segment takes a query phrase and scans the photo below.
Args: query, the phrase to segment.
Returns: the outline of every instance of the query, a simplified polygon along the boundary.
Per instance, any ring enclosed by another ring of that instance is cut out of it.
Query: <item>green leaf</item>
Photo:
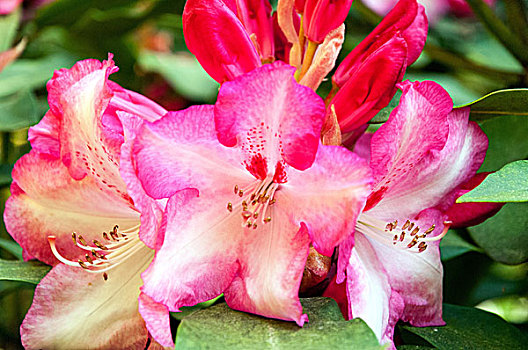
[[[528,201],[528,161],[521,160],[516,162],[508,164],[498,171],[489,175],[478,187],[458,198],[456,203],[475,202],[524,202]]]
[[[22,10],[18,9],[10,14],[5,16],[0,16],[0,33],[2,33],[0,36],[0,52],[4,51],[12,47],[17,31],[18,26],[21,18],[21,11]]]
[[[195,58],[188,54],[181,53],[177,54],[157,53],[145,51],[139,55],[138,60],[139,65],[146,71],[157,73],[163,76],[178,93],[185,97],[193,100],[206,101],[213,101],[217,94],[218,90],[218,85],[203,69]]]
[[[51,268],[50,266],[44,265],[38,262],[33,262],[13,261],[0,259],[0,280],[21,281],[36,284],[38,284],[43,277],[48,273]]]
[[[42,116],[39,112],[36,99],[33,93],[28,90],[22,90],[20,91],[8,96],[0,96],[0,132],[6,132],[18,130],[36,124]]]
[[[317,349],[382,349],[374,334],[362,320],[356,319],[349,321],[344,320],[335,301],[325,298],[312,298],[301,300],[304,310],[311,320],[301,328],[294,323],[270,319],[232,310],[224,303],[194,313],[183,320],[178,329],[176,340],[176,349],[180,350],[191,349]]]
[[[524,88],[518,89],[511,89],[495,91],[477,100],[461,106],[455,107],[457,108],[470,107],[470,120],[477,121],[483,121],[502,116],[528,116],[528,89]]]
[[[465,349],[469,350],[472,349],[478,350],[485,349],[506,349],[511,350],[520,349],[526,349],[526,345],[528,340],[522,332],[499,317],[493,314],[480,310],[474,308],[444,304],[443,311],[443,318],[446,323],[446,326],[432,327],[419,327],[403,326],[404,329],[413,333],[424,339],[435,347],[440,350]]]
[[[46,81],[52,77],[54,70],[66,67],[71,67],[75,62],[71,57],[64,54],[56,54],[37,59],[19,59],[7,66],[0,74],[0,96],[8,96],[23,90],[29,90],[45,86]]]
[[[6,164],[0,164],[0,188],[5,186],[10,185],[10,184],[12,180],[11,176],[12,168],[10,165]]]
[[[468,228],[471,238],[492,258],[497,261],[507,264],[520,264],[528,259],[528,228],[528,203],[508,203],[494,216],[482,223],[476,226]]]
[[[456,230],[449,230],[446,236],[442,239],[440,243],[441,259],[445,261],[452,259],[468,252],[473,251],[481,252],[482,250],[470,243],[465,240],[458,234]]]
[[[496,171],[505,165],[512,162],[528,158],[528,119],[523,116],[512,116],[507,118],[496,118],[481,124],[481,128],[487,135],[489,140],[489,144],[485,160],[479,171]]]
[[[11,240],[0,238],[0,248],[4,249],[10,253],[19,260],[23,260],[22,255],[22,249],[19,244]]]

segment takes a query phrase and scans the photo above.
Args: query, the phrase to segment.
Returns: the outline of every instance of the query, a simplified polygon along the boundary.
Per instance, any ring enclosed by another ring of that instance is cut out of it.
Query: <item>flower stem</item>
[[[303,59],[300,76],[299,77],[299,81],[305,75],[312,63],[318,46],[319,44],[316,43],[310,40],[308,40],[308,45]]]

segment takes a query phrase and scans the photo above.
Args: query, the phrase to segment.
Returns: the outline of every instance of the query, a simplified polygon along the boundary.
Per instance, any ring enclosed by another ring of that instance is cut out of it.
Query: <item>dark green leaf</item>
[[[471,108],[470,115],[470,120],[477,121],[483,121],[502,116],[528,116],[528,89],[523,88],[521,89],[512,89],[495,91],[477,100],[456,108],[469,107]]]
[[[148,52],[143,52],[138,58],[138,63],[145,71],[157,73],[163,76],[171,85],[181,95],[190,99],[202,101],[213,101],[218,91],[218,85],[203,69],[195,58],[188,54],[181,53],[179,54],[172,54]]]
[[[523,333],[518,329],[497,316],[484,311],[473,308],[444,304],[443,318],[447,325],[439,327],[419,327],[403,326],[404,329],[413,333],[421,337],[440,350],[465,349],[469,350],[473,349],[477,350],[486,349],[506,349],[511,350],[520,349],[526,349],[526,345],[528,341]]]
[[[449,230],[446,236],[441,240],[440,245],[441,257],[443,261],[446,261],[471,251],[482,251],[482,250],[460,237],[456,231],[457,230]]]
[[[36,99],[33,94],[33,93],[28,90],[23,90],[8,96],[0,97],[0,132],[7,132],[31,126],[37,123],[42,116],[39,113]]]
[[[0,258],[0,280],[21,281],[36,284],[38,284],[43,277],[48,273],[51,267],[37,262],[27,262],[19,261],[1,260]]]
[[[66,67],[69,68],[75,63],[70,56],[62,54],[56,54],[37,59],[19,59],[8,66],[0,73],[0,96],[8,96],[23,90],[29,90],[40,87],[44,87],[44,83],[52,77],[54,70]]]
[[[0,238],[0,248],[4,249],[20,260],[23,260],[22,255],[22,249],[19,244],[11,240],[3,239],[5,238]]]
[[[349,321],[344,320],[335,301],[324,298],[313,298],[301,300],[305,311],[311,320],[301,328],[294,323],[269,319],[232,310],[224,303],[194,313],[183,320],[178,329],[176,340],[176,349],[322,349],[382,349],[374,334],[362,320],[356,319]]]
[[[508,203],[494,216],[490,218],[486,221],[476,226],[467,228],[473,240],[492,258],[497,261],[507,264],[520,264],[528,259],[528,221],[528,203]]]
[[[516,162],[508,164],[498,171],[489,175],[478,187],[457,199],[457,203],[472,202],[524,202],[528,201],[528,161],[521,160]]]
[[[481,127],[488,137],[489,141],[489,145],[484,163],[481,167],[480,171],[495,171],[507,164],[517,160],[522,160],[528,158],[528,119],[523,116],[513,116],[506,118],[496,118],[481,124]]]
[[[4,164],[0,164],[0,188],[6,186],[10,184],[12,180],[11,175],[12,168],[10,165]]]
[[[4,51],[12,47],[20,20],[21,16],[21,11],[22,10],[18,9],[10,14],[5,16],[0,16],[0,33],[2,33],[0,36],[0,52]]]

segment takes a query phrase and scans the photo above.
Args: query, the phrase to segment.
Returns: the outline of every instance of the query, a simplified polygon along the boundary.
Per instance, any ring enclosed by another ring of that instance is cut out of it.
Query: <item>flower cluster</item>
[[[347,318],[362,317],[382,342],[392,344],[394,325],[400,319],[419,326],[442,324],[442,272],[438,244],[451,225],[478,221],[495,211],[496,207],[469,205],[458,211],[454,201],[474,178],[487,150],[487,138],[476,124],[468,121],[469,109],[454,109],[450,97],[436,82],[402,82],[406,68],[418,58],[426,40],[427,22],[423,7],[414,0],[402,0],[365,39],[339,64],[332,78],[333,88],[324,101],[315,91],[333,68],[344,39],[344,23],[352,1],[279,0],[276,13],[267,0],[188,0],[182,17],[186,43],[206,71],[221,84],[216,104],[195,106],[179,111],[168,111],[141,95],[125,89],[108,79],[117,69],[110,54],[108,61],[86,60],[56,72],[47,85],[50,110],[28,133],[33,150],[17,162],[5,215],[7,229],[24,250],[26,260],[34,258],[55,266],[37,287],[33,303],[20,330],[25,348],[157,348],[174,346],[168,314],[223,294],[230,308],[303,325],[310,316],[303,313],[298,294],[309,255],[334,256],[338,273],[328,277],[325,294],[337,299]],[[374,133],[365,133],[366,123],[391,100],[398,88],[402,90],[401,102],[385,124]]]

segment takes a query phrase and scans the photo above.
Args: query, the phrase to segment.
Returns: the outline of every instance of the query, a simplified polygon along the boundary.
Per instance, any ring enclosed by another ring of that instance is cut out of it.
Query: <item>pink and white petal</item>
[[[378,257],[378,250],[373,247],[367,238],[361,234],[356,234],[354,248],[352,249],[346,270],[346,281],[349,316],[350,319],[358,317],[364,320],[376,335],[377,339],[381,341],[382,337],[386,332],[391,311],[389,303],[392,291],[387,273]]]
[[[279,208],[280,203],[270,211],[272,219],[268,224],[261,224],[254,230],[250,229],[247,233],[238,253],[238,260],[241,268],[224,294],[227,304],[234,309],[257,314],[267,317],[291,321],[295,321],[300,327],[309,319],[303,312],[298,296],[299,288],[308,254],[310,240],[305,224],[298,225],[292,221],[283,208]]]
[[[145,324],[138,311],[139,289],[142,283],[140,274],[152,259],[152,252],[146,247],[134,255],[127,263],[108,271],[108,280],[104,281],[102,275],[89,273],[79,267],[73,267],[61,264],[53,268],[37,287],[32,305],[21,327],[21,339],[25,349],[114,349],[119,348],[144,349],[149,337]]]
[[[140,94],[130,90],[122,88],[121,86],[111,81],[108,81],[108,85],[112,88],[113,93],[113,97],[112,97],[105,113],[110,113],[110,108],[114,111],[121,111],[139,116],[142,119],[150,122],[154,122],[164,116],[168,112],[164,108],[148,98]]]
[[[394,245],[390,242],[383,244],[378,241],[368,237],[368,241],[376,253],[387,274],[391,288],[400,294],[406,304],[402,316],[402,320],[416,326],[426,326],[443,325],[442,314],[442,288],[443,268],[440,260],[439,241],[427,242],[427,249],[419,254],[415,249],[405,249],[406,241],[404,245]],[[418,227],[425,228],[435,224],[436,228],[428,237],[435,237],[442,233],[444,217],[438,210],[430,209],[421,213],[416,219],[410,218]],[[357,246],[357,237],[360,235],[356,235],[356,248]]]
[[[402,32],[403,37],[404,37],[407,44],[407,65],[409,66],[415,62],[418,58],[423,50],[427,38],[428,28],[428,19],[425,13],[424,7],[419,5],[417,10],[417,14],[414,20],[409,27],[405,28]]]
[[[12,195],[7,201],[4,216],[5,223],[8,231],[13,237],[29,254],[48,264],[53,264],[57,262],[52,253],[48,244],[47,237],[52,235],[57,237],[57,244],[59,251],[69,258],[78,256],[80,251],[72,242],[72,231],[83,235],[86,240],[100,239],[102,232],[111,230],[115,225],[119,225],[121,229],[128,229],[137,226],[139,222],[139,215],[130,202],[120,197],[101,190],[100,185],[90,177],[86,177],[82,180],[76,181],[71,178],[66,168],[59,160],[32,151],[17,162],[13,171]]]
[[[263,157],[270,167],[274,167],[281,159],[298,170],[305,170],[313,163],[319,142],[320,133],[324,119],[324,101],[310,89],[297,83],[293,76],[295,68],[278,61],[272,64],[265,65],[233,81],[226,83],[221,87],[215,109],[215,122],[219,142],[228,147],[237,146],[244,151],[249,159]]]
[[[170,325],[170,316],[167,307],[154,301],[147,295],[143,293],[140,293],[139,300],[139,312],[145,321],[146,327],[156,342],[165,347],[174,348],[174,343]]]
[[[136,140],[137,132],[140,130],[144,123],[143,119],[137,116],[118,111],[117,113],[123,126],[125,142],[121,145],[120,173],[127,186],[128,193],[133,200],[135,208],[141,213],[140,220],[141,222],[139,234],[140,239],[150,248],[158,250],[163,242],[163,236],[160,231],[162,223],[163,212],[166,204],[166,200],[157,200],[147,195],[139,179],[134,165],[133,152],[134,144]]]
[[[191,306],[214,298],[221,294],[230,284],[239,268],[237,261],[237,255],[240,250],[239,246],[244,234],[242,227],[242,219],[237,212],[230,213],[226,208],[226,203],[221,200],[226,197],[226,192],[202,194],[195,189],[186,189],[178,192],[169,199],[166,209],[167,223],[165,239],[152,264],[142,275],[144,285],[141,290],[156,302],[166,305],[170,311],[178,311],[181,306]]]
[[[251,177],[242,165],[242,156],[239,150],[223,146],[218,142],[214,128],[213,106],[194,106],[182,111],[168,113],[165,117],[154,123],[147,123],[138,131],[134,145],[133,153],[135,172],[147,194],[156,199],[169,197],[180,190],[191,187],[202,190],[213,188],[227,180],[231,181],[231,189],[241,181]]]
[[[29,128],[28,133],[28,141],[30,142],[32,149],[40,153],[47,154],[56,158],[60,158],[60,143],[59,139],[60,119],[53,115],[51,111],[48,111],[39,123]]]
[[[16,10],[18,6],[22,3],[22,0],[4,0],[0,1],[0,15],[7,15]]]
[[[231,8],[223,0],[191,0],[186,2],[183,14],[183,30],[186,43],[188,48],[196,57],[206,72],[214,79],[221,84],[247,72],[261,65],[260,57],[248,33]]]
[[[402,87],[404,91],[400,105],[387,122],[373,136],[371,146],[372,154],[371,163],[376,183],[375,190],[367,203],[368,210],[382,199],[383,212],[396,216],[402,213],[406,215],[415,214],[426,208],[437,206],[449,207],[454,202],[454,197],[448,195],[459,185],[474,175],[484,159],[488,143],[487,138],[478,125],[472,122],[468,123],[469,109],[451,110],[452,103],[446,92],[435,82],[403,83]]]
[[[352,152],[340,146],[321,146],[318,150],[316,158],[312,166],[308,169],[302,172],[292,169],[288,170],[288,181],[276,192],[275,197],[277,201],[275,205],[280,206],[290,214],[296,224],[305,223],[314,246],[319,253],[329,256],[333,254],[334,248],[353,232],[357,217],[364,206],[367,197],[370,191],[372,181],[369,168],[364,160]]]
[[[121,195],[126,196],[126,187],[119,175],[118,164],[119,155],[113,152],[116,148],[112,139],[106,140],[102,120],[103,113],[108,105],[113,93],[107,82],[109,74],[118,71],[112,59],[111,54],[108,61],[86,60],[77,62],[71,69],[62,69],[56,72],[47,85],[49,95],[48,100],[52,114],[60,118],[60,125],[59,136],[61,145],[60,150],[62,162],[67,166],[72,177],[78,181],[87,175],[91,175],[108,191],[117,192]],[[109,147],[105,144],[109,140]]]

